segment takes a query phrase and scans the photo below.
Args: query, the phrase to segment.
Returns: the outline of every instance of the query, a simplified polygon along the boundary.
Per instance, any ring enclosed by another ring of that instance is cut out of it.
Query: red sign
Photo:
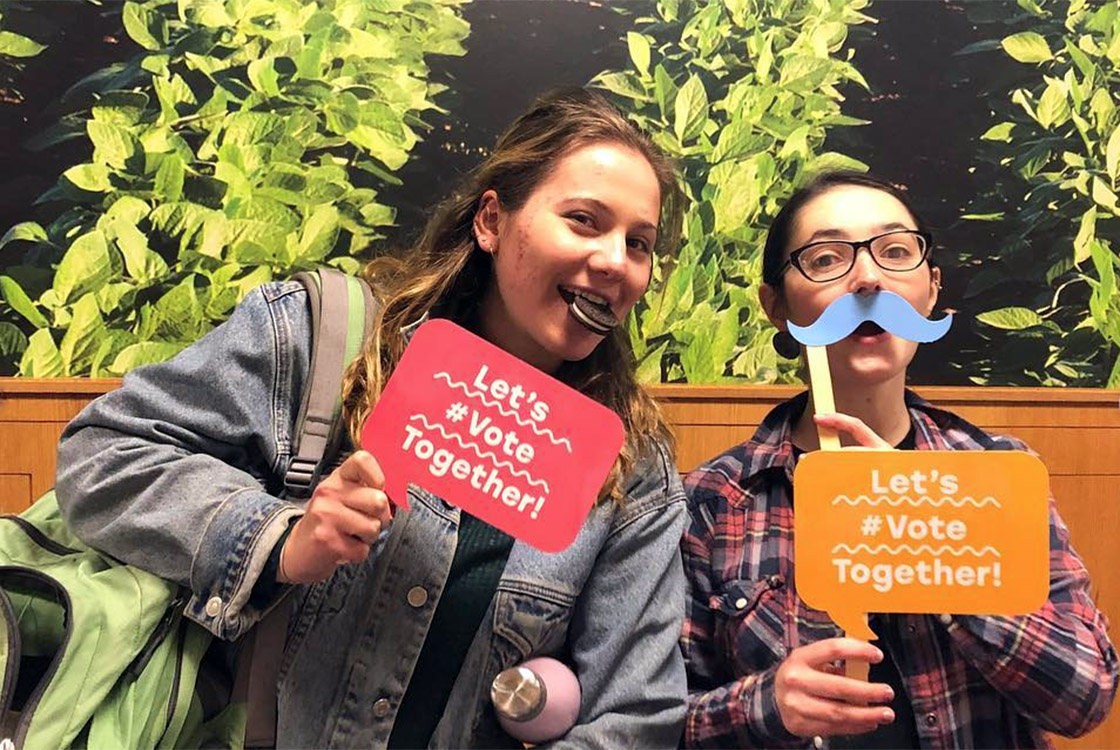
[[[418,485],[510,535],[548,553],[563,550],[574,540],[621,448],[625,433],[620,418],[611,410],[447,320],[431,320],[417,330],[364,427],[360,446],[375,456],[386,476],[386,492],[397,505],[407,511],[407,484]]]

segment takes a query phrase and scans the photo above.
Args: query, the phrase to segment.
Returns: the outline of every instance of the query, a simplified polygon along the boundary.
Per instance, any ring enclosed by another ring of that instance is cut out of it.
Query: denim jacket
[[[57,495],[64,515],[80,538],[114,556],[190,588],[187,615],[226,640],[240,636],[262,616],[248,600],[273,547],[303,506],[280,498],[282,477],[291,455],[293,427],[309,368],[311,318],[303,286],[290,282],[269,284],[251,293],[227,322],[167,363],[142,368],[126,376],[123,386],[91,403],[65,430],[59,448]],[[572,546],[552,555],[515,542],[489,609],[473,641],[431,741],[433,747],[520,747],[498,727],[489,699],[489,683],[499,671],[536,655],[565,658],[579,676],[583,695],[577,724],[557,746],[676,747],[684,718],[687,686],[677,641],[684,613],[683,575],[678,547],[686,517],[681,484],[667,452],[659,447],[626,482],[626,502],[596,504]],[[409,487],[410,511],[399,514],[363,563],[341,566],[327,582],[296,588],[294,613],[280,671],[278,744],[287,747],[384,747],[446,581],[456,544],[459,510],[414,485]]]

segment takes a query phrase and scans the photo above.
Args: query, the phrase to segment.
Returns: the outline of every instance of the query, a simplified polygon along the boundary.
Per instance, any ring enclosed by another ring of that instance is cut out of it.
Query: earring
[[[788,331],[784,330],[780,330],[774,334],[772,341],[772,345],[779,356],[785,359],[797,359],[800,355],[800,345]]]

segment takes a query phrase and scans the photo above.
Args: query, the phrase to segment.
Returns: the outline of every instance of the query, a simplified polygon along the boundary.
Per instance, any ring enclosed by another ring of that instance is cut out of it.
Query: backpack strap
[[[372,329],[377,310],[371,291],[364,281],[331,268],[322,268],[314,273],[300,273],[293,277],[307,288],[312,319],[312,349],[308,383],[304,390],[293,443],[293,456],[284,477],[284,486],[287,498],[307,498],[322,474],[325,464],[334,458],[344,430],[340,422],[342,381],[346,366],[357,356],[366,337]]]
[[[341,422],[342,382],[346,366],[358,355],[376,320],[377,304],[367,283],[334,269],[322,268],[314,273],[300,273],[295,276],[307,289],[312,317],[312,350],[308,382],[305,387],[293,444],[293,457],[284,478],[286,497],[307,498],[329,464],[336,458],[345,429]],[[244,747],[249,748],[275,748],[277,717],[278,673],[291,615],[291,599],[285,596],[246,636],[241,653],[248,662],[238,669],[234,696],[244,696],[247,715]]]

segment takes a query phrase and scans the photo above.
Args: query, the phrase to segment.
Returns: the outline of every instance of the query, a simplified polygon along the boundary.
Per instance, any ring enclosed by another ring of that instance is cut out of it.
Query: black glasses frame
[[[840,279],[850,273],[855,264],[860,249],[867,249],[869,255],[877,266],[888,272],[904,273],[917,269],[928,259],[933,243],[932,235],[928,232],[917,230],[893,230],[859,241],[851,241],[835,239],[812,242],[792,251],[778,272],[780,277],[791,266],[797,269],[805,278],[814,283],[826,283]],[[912,267],[904,269],[888,268],[882,265],[871,250],[871,244],[880,238],[897,234],[910,234],[919,237],[922,241],[921,255],[918,260]],[[800,264],[801,255],[817,246],[842,244],[850,246],[853,250],[850,264],[843,272],[826,279],[813,279]]]

